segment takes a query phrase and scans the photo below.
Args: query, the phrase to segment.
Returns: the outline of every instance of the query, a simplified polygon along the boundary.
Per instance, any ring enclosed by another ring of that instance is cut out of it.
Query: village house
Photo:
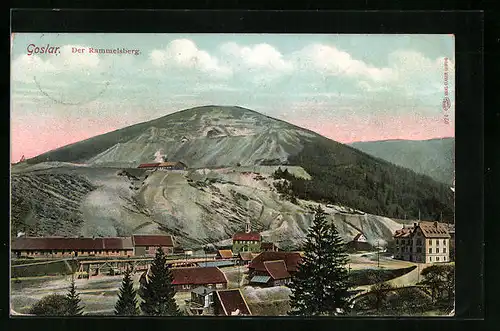
[[[368,243],[367,239],[364,234],[360,232],[360,233],[356,234],[352,240],[346,244],[348,250],[351,251],[368,251],[373,250],[373,246],[369,243]]]
[[[262,242],[261,245],[261,251],[278,251],[278,247],[273,243],[269,242]]]
[[[264,263],[265,271],[255,271],[252,277],[249,282],[251,285],[272,286],[276,286],[287,285],[291,280],[291,276],[287,269],[285,262],[282,260],[275,261],[265,261]]]
[[[228,290],[216,290],[214,298],[214,315],[231,316],[247,316],[252,315],[247,303],[243,295],[239,289],[232,289]]]
[[[199,286],[191,291],[191,298],[189,302],[189,310],[196,315],[206,315],[213,314],[214,294],[216,290],[212,288],[208,288],[204,286]]]
[[[168,235],[133,235],[132,240],[134,248],[134,256],[152,256],[156,254],[158,247],[162,247],[163,252],[168,255],[173,254],[174,248],[174,244],[172,236]]]
[[[217,267],[190,267],[186,268],[170,268],[173,277],[172,284],[177,292],[186,292],[201,286],[211,289],[223,289],[227,288],[228,280],[222,271]],[[150,268],[141,275],[139,282],[142,284],[149,282]]]
[[[302,260],[300,253],[296,252],[285,252],[281,251],[277,252],[267,251],[269,252],[263,252],[256,256],[252,260],[248,266],[249,272],[249,280],[256,276],[269,274],[269,266],[266,268],[265,262],[270,261],[283,261],[286,267],[286,269],[291,276],[298,270],[298,266]]]
[[[450,235],[446,224],[437,222],[421,221],[414,224],[412,228],[404,227],[394,233],[395,247],[394,258],[408,261],[424,263],[449,262],[450,244]]]
[[[234,234],[232,240],[232,252],[237,255],[241,252],[260,252],[261,248],[261,234],[257,232],[251,231],[250,221],[248,219],[245,227],[245,232],[239,232]]]
[[[152,170],[185,170],[188,168],[186,164],[182,162],[178,161],[174,162],[165,162],[147,163],[141,164],[137,167],[141,169]]]
[[[132,256],[134,253],[134,247],[130,237],[118,238],[87,238],[77,237],[73,238],[61,237],[20,237],[18,238],[13,238],[11,244],[11,252],[17,257],[35,257],[56,258],[86,256]]]
[[[230,250],[218,250],[217,254],[216,255],[216,259],[232,259],[233,257],[233,252]]]

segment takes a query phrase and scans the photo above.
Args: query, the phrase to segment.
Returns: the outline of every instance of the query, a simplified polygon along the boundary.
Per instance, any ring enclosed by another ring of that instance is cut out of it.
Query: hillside
[[[79,236],[123,236],[135,233],[173,233],[179,243],[188,247],[228,240],[234,232],[243,230],[246,219],[251,219],[253,229],[261,232],[266,240],[271,240],[283,247],[295,247],[304,236],[313,218],[311,207],[316,204],[302,199],[294,204],[282,198],[273,187],[273,179],[271,174],[276,167],[260,167],[260,175],[237,168],[228,168],[215,171],[207,169],[185,172],[150,172],[137,169],[124,170],[109,168],[62,167],[13,174],[13,215],[33,215],[24,222],[20,216],[12,228],[13,234],[23,230],[29,235],[45,236],[56,235]],[[388,240],[394,230],[400,228],[400,224],[388,218],[360,213],[350,213],[345,207],[323,204],[330,220],[334,221],[345,240],[351,240],[361,229],[372,243],[377,239]],[[73,193],[71,205],[78,206],[77,212],[64,213],[65,207],[47,197],[57,197],[61,200],[72,192],[81,191],[83,187],[93,188],[85,196]],[[297,176],[305,174],[302,168],[289,167],[289,171]],[[30,204],[18,198],[31,193]],[[76,216],[80,221],[72,221]]]
[[[257,220],[258,231],[281,234],[279,240],[293,241],[308,227],[310,220],[297,207],[297,198],[301,209],[314,202],[338,206],[346,206],[383,217],[384,222],[371,224],[370,216],[359,221],[367,227],[375,227],[374,236],[383,237],[389,235],[392,228],[385,217],[402,218],[416,218],[420,209],[422,218],[434,218],[442,212],[445,220],[453,219],[453,196],[448,186],[350,147],[331,140],[313,132],[241,107],[206,106],[185,110],[148,122],[139,124],[92,138],[51,151],[12,167],[12,220],[16,225],[13,231],[27,227],[35,236],[61,233],[89,235],[124,235],[140,231],[151,232],[165,231],[198,243],[228,238],[232,232],[240,228],[246,219]],[[159,155],[164,155],[168,160],[185,162],[190,169],[187,179],[180,173],[167,174],[160,172],[149,174],[136,168],[140,163],[153,161]],[[278,165],[293,166],[292,177],[286,178],[289,188],[284,195],[277,191],[283,181],[271,178]],[[248,177],[248,172],[263,177],[257,181]],[[195,179],[210,174],[218,179]],[[71,212],[59,201],[68,200]],[[353,232],[346,228],[344,234]],[[40,225],[27,224],[34,221]]]
[[[433,139],[420,141],[402,140],[393,140],[362,142],[356,142],[349,145],[366,153],[403,167],[411,169],[418,173],[426,175],[440,182],[450,185],[453,183],[454,169],[454,138],[444,138],[440,139]]]

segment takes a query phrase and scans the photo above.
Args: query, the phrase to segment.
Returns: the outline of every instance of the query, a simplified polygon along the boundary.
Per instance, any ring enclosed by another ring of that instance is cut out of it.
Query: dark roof
[[[223,258],[232,258],[233,256],[233,252],[230,250],[218,250],[218,255],[219,255]]]
[[[145,164],[141,164],[137,167],[140,168],[144,168],[159,167],[157,166],[161,163],[143,163]]]
[[[227,283],[227,280],[223,272],[219,268],[215,267],[196,267],[194,268],[172,268],[173,280],[172,284],[177,285],[186,285],[188,284],[193,285],[216,284],[223,283]]]
[[[217,296],[220,303],[223,309],[224,314],[227,316],[231,316],[233,312],[239,310],[238,315],[251,315],[250,310],[240,290],[238,289],[234,289],[230,290],[222,290],[216,291]]]
[[[233,240],[252,241],[259,241],[261,240],[261,236],[260,233],[256,232],[238,232],[233,235]]]
[[[257,271],[263,271],[267,272],[264,263],[266,261],[271,261],[282,260],[285,262],[288,272],[293,272],[297,271],[298,264],[301,262],[302,258],[298,252],[285,252],[281,251],[281,252],[266,251],[261,253],[253,259],[249,265],[249,269],[253,269]]]
[[[53,237],[41,237],[37,238],[33,237],[22,237],[18,238],[12,238],[11,250],[121,250],[125,249],[132,250],[133,248],[130,238],[75,238]]]
[[[134,246],[152,246],[173,247],[173,243],[172,236],[168,235],[133,235],[133,240]]]
[[[411,229],[409,228],[403,228],[399,230],[397,230],[395,231],[394,238],[404,238],[409,237],[411,233]]]
[[[215,289],[208,288],[204,286],[200,286],[190,291],[198,295],[205,296],[203,295],[207,295],[215,291]]]
[[[422,221],[418,223],[417,228],[418,226],[422,230],[422,234],[427,238],[450,238],[450,235],[448,231],[448,227],[446,224],[437,222]]]
[[[285,263],[282,259],[277,261],[265,261],[264,264],[265,268],[268,273],[274,280],[278,280],[282,279],[289,278],[291,277],[288,271],[287,270]]]

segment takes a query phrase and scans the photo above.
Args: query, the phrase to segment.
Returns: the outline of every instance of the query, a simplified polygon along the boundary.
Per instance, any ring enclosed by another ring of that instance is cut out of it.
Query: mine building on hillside
[[[250,285],[271,286],[275,286],[286,285],[291,281],[291,276],[288,270],[284,260],[278,260],[274,261],[263,261],[265,271],[256,270],[252,273],[252,277],[249,281]]]
[[[394,258],[409,261],[423,263],[449,262],[450,246],[450,236],[447,224],[437,222],[422,221],[414,223],[413,227],[404,227],[394,233],[395,247]]]
[[[132,240],[134,248],[134,256],[155,256],[158,247],[162,247],[163,252],[168,255],[173,254],[174,248],[174,244],[172,236],[168,235],[133,235]]]
[[[141,164],[137,167],[141,169],[152,170],[185,170],[188,168],[186,164],[182,162],[178,161],[174,162],[167,162],[147,163]]]
[[[134,246],[130,237],[114,238],[87,238],[77,237],[73,238],[61,237],[21,237],[17,238],[13,238],[11,244],[11,252],[17,257],[35,257],[56,258],[86,256],[126,256],[130,256],[134,255]]]
[[[262,239],[261,234],[257,232],[251,231],[251,225],[248,219],[245,226],[245,232],[238,232],[233,235],[232,242],[232,252],[237,255],[241,252],[260,252],[261,248],[261,243]]]

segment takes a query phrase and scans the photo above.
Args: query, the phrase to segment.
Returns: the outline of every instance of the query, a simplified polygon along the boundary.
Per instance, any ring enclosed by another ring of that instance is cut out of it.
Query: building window
[[[429,248],[429,252],[431,255],[432,251],[432,248]]]
[[[440,247],[436,248],[436,253],[439,253],[439,248]]]
[[[429,240],[429,245],[432,245],[432,239]]]
[[[429,257],[429,261],[432,262],[432,257]]]
[[[190,285],[182,285],[182,288],[187,290],[188,289],[190,288]]]
[[[399,239],[396,239],[396,244],[399,244]]]
[[[443,245],[446,246],[446,240],[443,240]]]
[[[416,242],[417,246],[421,246],[422,245],[422,241],[419,237]]]
[[[443,253],[446,253],[446,248],[443,248]]]
[[[422,251],[422,247],[417,247],[416,250],[417,253],[421,253]]]
[[[148,250],[149,250],[149,246],[146,246],[145,249]]]
[[[441,259],[438,257],[436,257],[436,261],[439,261]]]

